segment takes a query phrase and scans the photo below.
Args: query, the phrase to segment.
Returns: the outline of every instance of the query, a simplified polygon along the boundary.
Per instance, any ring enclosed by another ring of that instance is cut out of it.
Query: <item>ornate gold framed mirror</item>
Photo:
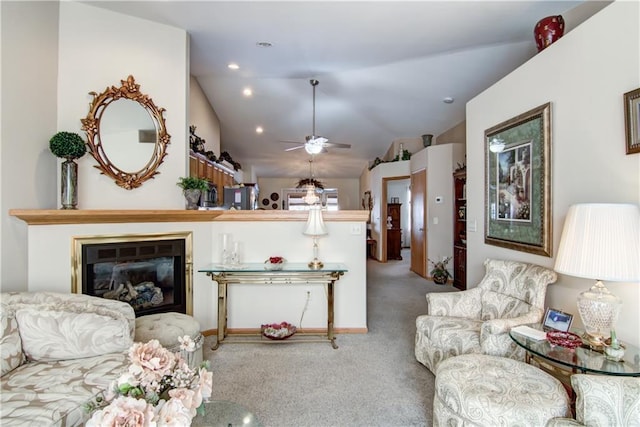
[[[100,94],[89,92],[93,97],[89,112],[81,122],[87,135],[89,152],[99,164],[94,166],[103,174],[112,178],[119,187],[129,190],[139,187],[147,180],[159,173],[157,170],[167,154],[167,147],[170,142],[170,136],[167,132],[163,114],[166,109],[157,107],[149,96],[140,92],[140,85],[136,83],[134,77],[130,75],[126,80],[121,80],[121,87],[112,86],[107,88]]]

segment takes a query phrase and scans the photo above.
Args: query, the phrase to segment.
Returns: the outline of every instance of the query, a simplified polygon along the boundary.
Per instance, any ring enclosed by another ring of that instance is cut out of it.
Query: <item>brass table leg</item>
[[[334,280],[328,281],[328,317],[327,334],[331,344],[334,349],[338,349],[336,342],[335,344],[334,327]]]
[[[215,346],[211,348],[213,350],[217,349],[224,339],[226,335],[227,327],[227,286],[226,282],[218,281],[218,321],[217,340]]]

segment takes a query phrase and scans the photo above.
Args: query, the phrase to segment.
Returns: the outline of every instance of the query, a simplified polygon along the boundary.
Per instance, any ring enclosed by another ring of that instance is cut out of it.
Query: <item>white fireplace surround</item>
[[[82,211],[71,212],[47,211],[65,218],[50,221],[47,214],[30,218],[22,212],[11,213],[28,223],[28,291],[72,292],[73,238],[77,236],[108,236],[133,234],[137,235],[165,233],[192,233],[193,263],[192,272],[193,314],[206,334],[217,330],[217,284],[204,274],[197,271],[214,262],[219,264],[221,234],[229,234],[232,240],[239,242],[243,262],[262,262],[270,256],[281,256],[290,262],[309,262],[313,256],[313,240],[302,234],[306,218],[304,213],[295,214],[264,211],[243,212],[206,220],[196,218],[200,212],[175,211],[174,219],[165,217],[164,222],[144,222],[129,218],[115,220],[109,216],[101,217],[87,210],[86,215],[100,221],[118,221],[114,223],[86,223],[78,218],[85,217]],[[365,333],[367,329],[366,317],[366,211],[343,211],[327,214],[324,219],[329,234],[320,238],[320,257],[327,262],[338,262],[346,264],[349,270],[335,285],[335,327],[337,332]],[[298,325],[309,291],[310,299],[303,321],[303,328],[326,329],[327,316],[325,290],[323,285],[276,285],[272,286],[234,285],[229,287],[228,328],[237,331],[258,329],[261,324],[285,321]],[[141,216],[147,221],[155,220],[152,210]]]

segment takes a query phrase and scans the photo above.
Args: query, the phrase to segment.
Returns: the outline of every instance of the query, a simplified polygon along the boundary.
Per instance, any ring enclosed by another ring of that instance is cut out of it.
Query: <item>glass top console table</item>
[[[603,353],[591,349],[587,346],[579,347],[573,350],[564,347],[551,345],[547,340],[536,340],[525,336],[514,331],[510,331],[510,336],[515,343],[526,350],[526,362],[531,364],[531,359],[541,358],[569,368],[570,373],[591,373],[603,375],[632,376],[640,377],[640,349],[639,349],[624,342],[625,354],[622,361],[616,362],[606,359]],[[537,324],[528,326],[541,330],[541,326]],[[583,332],[575,330],[571,331],[579,335]]]
[[[280,270],[270,269],[266,263],[248,263],[235,266],[231,265],[211,264],[197,271],[205,273],[214,281],[218,283],[218,320],[217,341],[214,350],[230,335],[227,330],[227,313],[228,285],[241,284],[278,285],[327,284],[327,331],[325,339],[329,341],[335,350],[339,347],[335,344],[334,327],[334,284],[348,269],[344,264],[336,263],[325,263],[321,269],[310,269],[306,263],[285,263]],[[255,342],[244,339],[242,342]],[[300,335],[314,335],[301,333]]]

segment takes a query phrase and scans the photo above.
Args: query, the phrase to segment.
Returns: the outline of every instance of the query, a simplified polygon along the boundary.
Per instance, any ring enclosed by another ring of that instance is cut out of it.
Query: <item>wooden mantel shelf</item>
[[[135,223],[158,222],[197,222],[220,221],[307,221],[308,213],[304,211],[260,210],[245,211],[237,210],[109,210],[49,210],[27,209],[10,209],[9,215],[20,219],[30,225],[92,224],[103,223]],[[369,212],[364,210],[353,210],[349,211],[323,211],[323,217],[325,221],[367,221],[369,217]]]

